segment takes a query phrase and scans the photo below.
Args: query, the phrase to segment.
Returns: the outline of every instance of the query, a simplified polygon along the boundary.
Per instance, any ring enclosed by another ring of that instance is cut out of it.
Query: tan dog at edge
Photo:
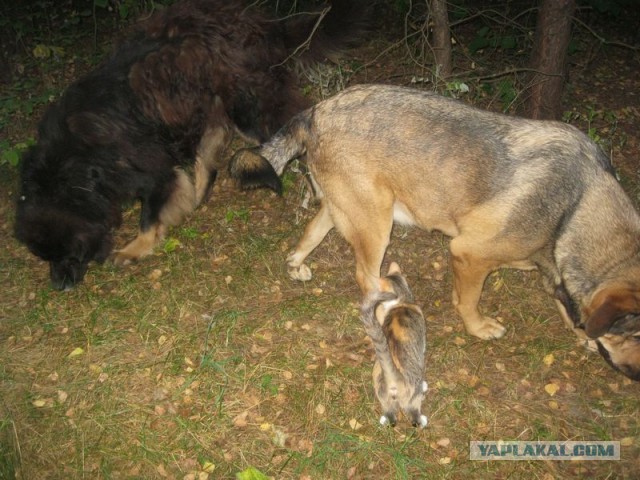
[[[536,121],[483,111],[439,95],[408,88],[379,85],[353,86],[297,115],[266,144],[238,152],[230,165],[231,175],[245,187],[267,186],[280,190],[279,176],[291,159],[306,158],[313,186],[322,206],[287,261],[292,279],[309,280],[312,273],[303,261],[334,226],[351,245],[356,256],[356,279],[364,293],[376,290],[384,255],[394,222],[440,231],[452,238],[450,245],[454,277],[453,302],[469,333],[483,339],[500,338],[506,327],[477,311],[486,275],[500,267],[540,270],[567,323],[584,338],[595,339],[600,352],[611,365],[633,379],[640,380],[640,217],[614,176],[610,162],[597,145],[572,126],[558,122]]]

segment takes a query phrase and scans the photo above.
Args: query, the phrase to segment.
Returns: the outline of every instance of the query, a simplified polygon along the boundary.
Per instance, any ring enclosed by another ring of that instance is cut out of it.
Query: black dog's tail
[[[284,19],[282,25],[285,42],[285,46],[292,56],[302,63],[307,64],[322,61],[327,58],[335,61],[339,55],[348,49],[357,45],[364,35],[368,28],[370,13],[368,3],[362,0],[332,0],[330,4],[320,11],[298,12]]]
[[[306,153],[306,146],[309,135],[311,119],[311,109],[299,113],[294,117],[272,137],[270,141],[258,147],[241,149],[234,154],[229,165],[229,172],[231,177],[238,182],[242,189],[248,189],[264,187],[270,188],[279,194],[282,194],[282,184],[280,178],[287,164],[293,160],[302,156]]]

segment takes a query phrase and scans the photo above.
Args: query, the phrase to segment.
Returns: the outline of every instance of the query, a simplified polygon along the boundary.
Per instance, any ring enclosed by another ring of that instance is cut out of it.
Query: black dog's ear
[[[96,185],[98,185],[102,183],[104,179],[104,169],[99,166],[92,165],[87,168],[87,172],[86,172],[88,183],[88,189],[94,190]]]
[[[67,117],[67,124],[70,132],[77,136],[85,143],[91,145],[107,145],[113,143],[120,133],[120,127],[113,122],[110,121],[108,116],[93,112],[81,112]]]
[[[99,238],[99,242],[97,246],[96,250],[93,256],[93,260],[99,263],[103,263],[107,259],[111,253],[113,246],[113,240],[111,232],[103,232]]]
[[[80,234],[76,234],[72,239],[70,247],[70,252],[71,256],[79,260],[84,260],[86,257],[89,250],[89,237],[85,232]]]
[[[88,167],[87,173],[89,178],[93,180],[99,180],[103,178],[104,174],[104,170],[99,166],[92,165]]]
[[[77,258],[87,259],[87,261],[92,260],[102,264],[110,254],[113,244],[111,233],[102,225],[96,224],[87,224],[85,229],[74,238],[74,251],[83,255]]]

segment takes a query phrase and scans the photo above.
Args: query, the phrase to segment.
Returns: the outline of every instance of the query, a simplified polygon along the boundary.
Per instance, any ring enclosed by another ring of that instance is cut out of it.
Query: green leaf
[[[165,253],[171,253],[177,249],[181,244],[181,243],[178,239],[174,238],[168,238],[165,242],[163,248],[163,249]]]
[[[199,235],[199,233],[197,229],[193,227],[183,227],[181,230],[181,234],[186,238],[191,240],[196,239]]]
[[[490,30],[491,29],[487,26],[484,26],[477,31],[477,36],[480,37],[486,37]]]
[[[225,215],[225,219],[227,223],[229,223],[236,219],[238,219],[244,222],[247,222],[249,218],[249,212],[246,208],[242,208],[239,210],[228,210]]]
[[[485,38],[480,36],[476,36],[470,43],[468,47],[471,53],[475,53],[479,50],[480,50],[489,46],[489,42],[490,41]]]
[[[125,3],[121,3],[119,7],[119,15],[122,20],[129,18],[130,10],[129,12],[129,7],[130,6]]]
[[[17,150],[7,150],[9,151],[4,151],[2,154],[1,161],[0,163],[4,164],[8,164],[14,167],[18,165],[19,161],[19,154]]]
[[[48,58],[51,54],[51,48],[43,44],[39,44],[34,47],[34,48],[32,52],[34,57],[37,58]]]
[[[270,480],[269,477],[264,474],[255,468],[253,467],[249,467],[243,471],[236,474],[236,480]]]
[[[507,50],[516,48],[517,44],[515,37],[511,36],[506,36],[501,38],[500,44],[501,48]]]

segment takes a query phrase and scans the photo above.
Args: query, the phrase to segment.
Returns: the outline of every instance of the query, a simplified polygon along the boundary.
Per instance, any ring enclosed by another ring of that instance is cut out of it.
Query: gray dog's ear
[[[594,297],[591,305],[596,308],[587,316],[585,323],[585,332],[588,337],[595,339],[609,332],[617,334],[626,333],[621,331],[623,324],[625,328],[630,326],[628,322],[637,320],[640,310],[640,292],[633,291],[626,289],[608,289],[597,293]]]

